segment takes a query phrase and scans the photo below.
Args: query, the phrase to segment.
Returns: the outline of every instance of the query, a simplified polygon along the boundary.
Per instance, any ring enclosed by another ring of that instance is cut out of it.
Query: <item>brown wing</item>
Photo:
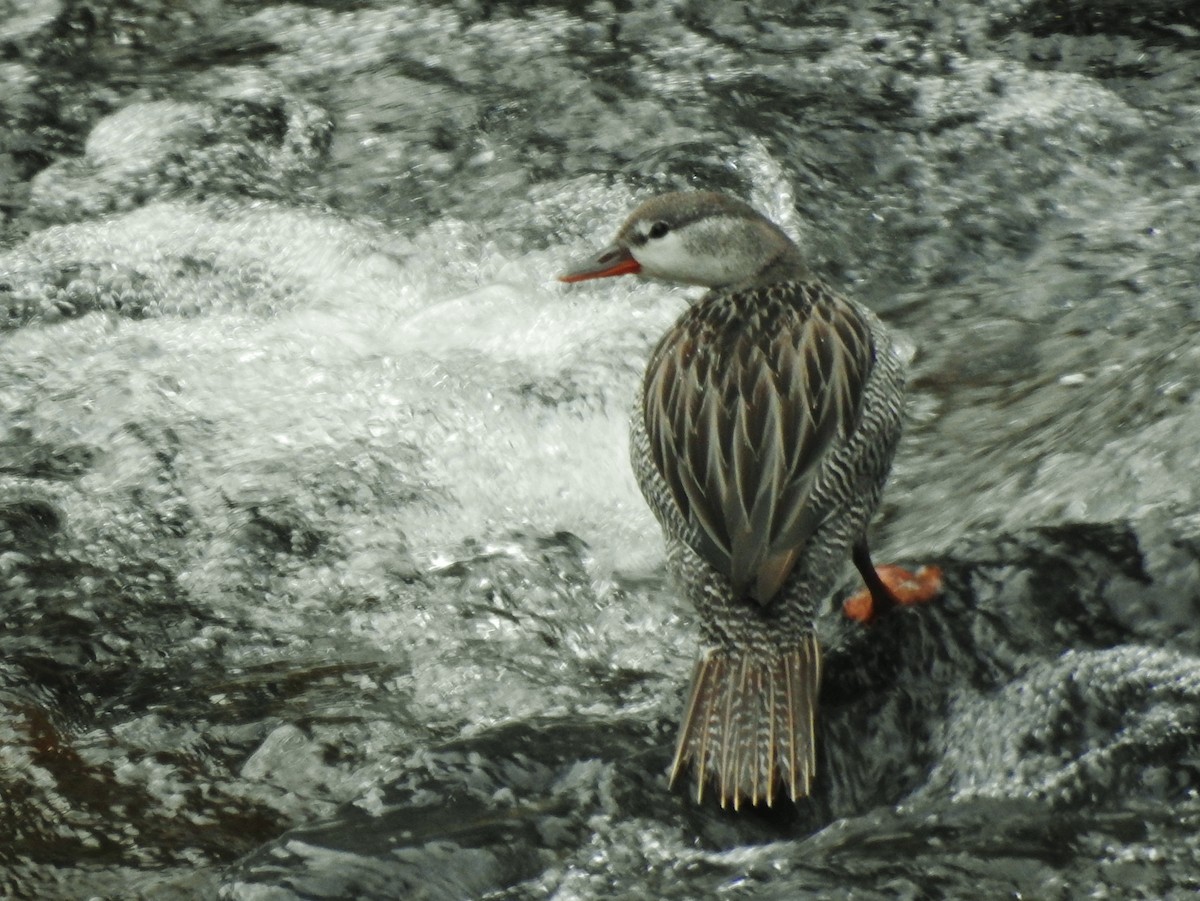
[[[783,285],[776,288],[707,298],[692,308],[658,345],[647,369],[644,386],[645,423],[653,460],[679,509],[699,537],[695,551],[731,578],[736,589],[766,604],[779,590],[809,538],[829,511],[811,502],[815,476],[835,439],[844,442],[858,425],[864,386],[875,358],[868,324],[854,307],[814,285]]]

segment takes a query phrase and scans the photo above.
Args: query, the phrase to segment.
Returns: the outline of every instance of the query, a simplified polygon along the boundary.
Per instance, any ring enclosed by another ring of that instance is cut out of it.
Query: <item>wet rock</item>
[[[618,897],[657,892],[677,866],[688,870],[687,884],[663,895],[683,898],[740,876],[779,898],[802,878],[813,892],[833,891],[843,870],[868,883],[890,868],[886,886],[953,894],[1025,891],[1046,878],[1066,892],[1071,882],[1050,874],[1073,865],[1099,884],[1169,884],[1145,872],[1118,877],[1103,857],[1081,862],[1062,842],[1125,844],[1134,857],[1149,828],[1121,812],[1154,804],[1191,805],[1199,772],[1194,750],[1200,735],[1196,658],[1130,644],[1112,614],[1115,603],[1149,586],[1134,532],[1127,526],[1079,525],[966,542],[945,559],[946,595],[924,607],[898,611],[868,629],[832,616],[827,619],[819,775],[812,798],[790,808],[736,815],[668,791],[665,779],[674,726],[672,721],[535,722],[503,727],[410,758],[398,778],[372,789],[334,820],[296,830],[239,864],[223,885],[223,898],[253,898],[268,885],[292,898],[327,892],[339,897],[395,898],[396,886],[434,898],[477,896],[508,889],[514,899],[573,884],[604,865],[596,843],[623,842],[622,831],[635,822],[644,842],[667,835],[679,858],[642,859],[647,871],[621,866]],[[1192,848],[1190,833],[1156,816],[1160,840]],[[930,847],[953,847],[953,864]],[[766,843],[794,842],[794,852]]]
[[[430,898],[475,897],[531,878],[588,835],[593,819],[617,812],[614,794],[631,795],[632,785],[618,785],[614,764],[628,753],[629,743],[645,744],[646,730],[635,723],[607,723],[601,732],[580,722],[512,725],[469,742],[460,742],[420,755],[403,781],[373,791],[337,820],[297,830],[236,867],[223,885],[222,898],[254,898],[268,886],[287,885],[290,898],[319,893],[335,896],[386,897],[415,893]],[[589,749],[588,759],[572,761],[583,745]]]
[[[217,196],[297,199],[296,184],[310,176],[328,150],[332,127],[323,109],[278,95],[256,94],[202,103],[162,101],[130,105],[100,121],[89,134],[82,159],[58,162],[37,175],[32,184],[30,215],[46,222],[66,222],[131,210],[157,199],[201,199]]]

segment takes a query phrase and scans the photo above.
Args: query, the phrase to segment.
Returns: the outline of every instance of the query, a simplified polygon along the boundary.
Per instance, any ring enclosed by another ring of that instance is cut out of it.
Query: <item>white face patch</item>
[[[639,237],[646,236],[645,243],[633,243],[628,249],[641,265],[643,275],[681,283],[718,286],[738,283],[752,276],[761,248],[747,246],[748,229],[747,220],[724,217],[709,217],[672,230],[659,238],[648,237],[653,222],[640,223],[634,231]]]

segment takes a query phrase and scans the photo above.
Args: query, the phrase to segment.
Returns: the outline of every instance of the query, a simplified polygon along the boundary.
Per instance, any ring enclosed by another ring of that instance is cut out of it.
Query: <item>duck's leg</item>
[[[897,605],[910,605],[927,602],[938,595],[941,589],[941,571],[936,567],[924,566],[914,574],[898,566],[888,565],[876,568],[872,562],[865,538],[853,545],[851,556],[867,587],[849,598],[843,603],[843,611],[848,618],[866,624]]]

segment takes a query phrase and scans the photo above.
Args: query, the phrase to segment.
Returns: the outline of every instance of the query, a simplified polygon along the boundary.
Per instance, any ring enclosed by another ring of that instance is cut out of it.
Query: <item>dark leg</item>
[[[852,549],[852,560],[860,573],[870,593],[872,604],[871,619],[888,611],[899,603],[896,597],[893,593],[881,579],[872,562],[868,545],[865,538],[855,543]]]

